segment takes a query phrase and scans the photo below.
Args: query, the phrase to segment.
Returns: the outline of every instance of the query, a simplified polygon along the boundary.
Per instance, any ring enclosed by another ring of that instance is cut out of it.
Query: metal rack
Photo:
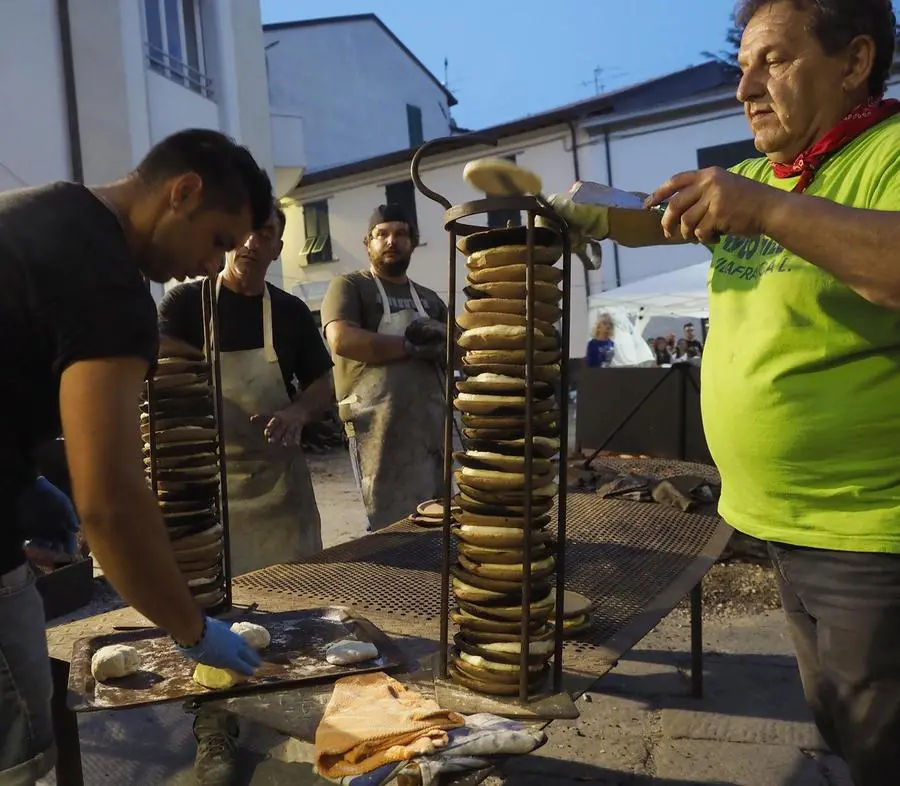
[[[494,211],[515,211],[526,214],[526,338],[524,435],[525,443],[525,461],[524,520],[530,523],[532,511],[533,474],[533,434],[535,299],[535,229],[538,216],[558,233],[562,244],[562,292],[560,330],[561,355],[558,400],[560,446],[556,565],[556,590],[552,687],[555,694],[562,693],[563,669],[563,629],[565,580],[567,457],[568,453],[569,375],[568,367],[570,322],[571,250],[567,224],[540,196],[490,197],[453,206],[447,199],[426,186],[419,175],[420,164],[426,154],[451,150],[464,142],[496,146],[496,139],[470,135],[463,139],[457,137],[432,140],[418,149],[411,162],[411,179],[420,193],[444,207],[444,227],[449,234],[448,283],[448,322],[446,356],[444,459],[444,515],[442,539],[440,643],[438,677],[445,680],[448,675],[451,554],[451,504],[453,461],[454,391],[454,369],[456,364],[457,254],[457,239],[486,231],[486,227],[463,223],[464,219]],[[520,678],[518,700],[520,704],[529,704],[534,698],[529,689],[529,656],[530,652],[532,527],[523,527],[523,552],[527,555],[523,563]]]
[[[214,501],[218,520],[222,527],[223,554],[221,568],[224,594],[223,601],[205,610],[213,616],[230,611],[232,607],[232,579],[231,572],[227,476],[225,460],[225,440],[223,428],[223,409],[221,389],[220,340],[215,277],[208,277],[203,280],[201,288],[202,310],[204,333],[204,353],[210,368],[210,386],[212,390],[213,414],[216,432],[216,466],[218,481]],[[157,432],[157,421],[154,403],[157,399],[153,374],[147,377],[145,385],[148,414],[148,444],[150,485],[155,496],[159,497],[159,480]]]

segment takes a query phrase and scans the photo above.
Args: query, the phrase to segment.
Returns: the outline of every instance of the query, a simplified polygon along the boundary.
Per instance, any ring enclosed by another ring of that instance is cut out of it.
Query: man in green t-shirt
[[[702,358],[702,412],[708,445],[722,476],[721,515],[737,529],[768,542],[798,657],[805,692],[824,738],[848,762],[857,786],[897,783],[900,761],[900,417],[900,102],[882,100],[894,53],[895,18],[889,0],[744,0],[737,15],[744,28],[739,58],[742,76],[738,90],[760,157],[725,171],[715,168],[677,174],[646,199],[648,209],[667,203],[663,211],[611,211],[550,197],[579,236],[610,239],[631,246],[700,241],[712,250],[709,290],[710,331]]]

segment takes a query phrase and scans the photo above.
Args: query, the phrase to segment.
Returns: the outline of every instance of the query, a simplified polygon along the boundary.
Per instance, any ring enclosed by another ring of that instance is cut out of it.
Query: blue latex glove
[[[230,669],[246,676],[252,676],[256,667],[260,666],[261,660],[258,654],[241,636],[232,632],[227,624],[216,619],[207,617],[205,633],[198,644],[189,648],[178,645],[178,649],[185,657],[203,664],[219,668]]]

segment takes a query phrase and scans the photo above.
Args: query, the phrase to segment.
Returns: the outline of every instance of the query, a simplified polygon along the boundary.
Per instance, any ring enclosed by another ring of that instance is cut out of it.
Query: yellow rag
[[[344,677],[336,681],[331,698],[316,732],[315,745],[316,770],[325,778],[337,778],[368,773],[387,763],[408,760],[418,755],[427,755],[448,742],[447,731],[464,725],[464,718],[457,713],[442,710],[436,702],[412,691],[383,672]]]

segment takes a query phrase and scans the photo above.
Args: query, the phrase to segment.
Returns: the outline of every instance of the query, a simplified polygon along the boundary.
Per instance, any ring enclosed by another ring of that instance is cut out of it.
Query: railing
[[[201,71],[178,59],[173,57],[164,50],[148,42],[145,47],[148,66],[154,71],[173,81],[181,84],[204,97],[212,99],[214,96],[213,81]]]

